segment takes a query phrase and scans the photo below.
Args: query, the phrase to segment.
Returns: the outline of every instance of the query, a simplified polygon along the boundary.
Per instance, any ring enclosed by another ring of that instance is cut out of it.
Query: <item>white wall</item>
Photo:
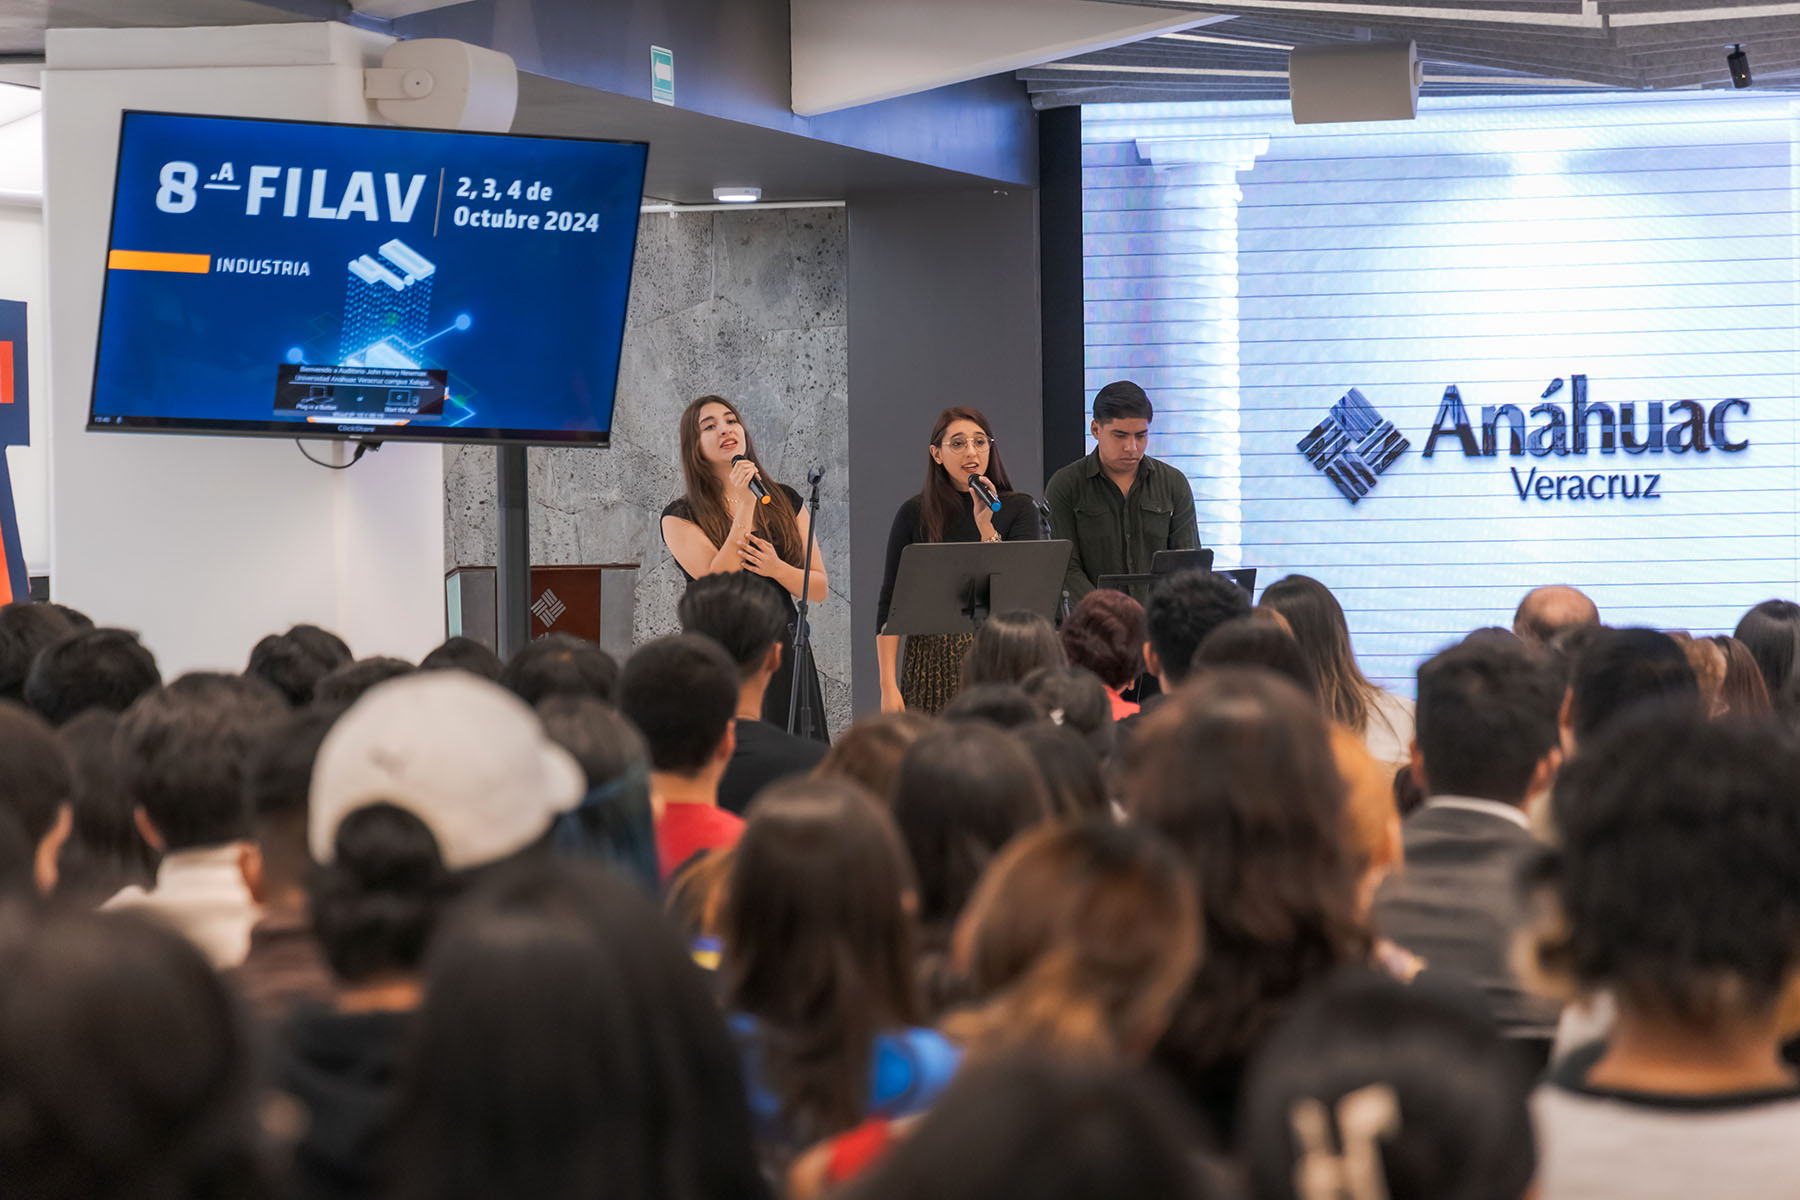
[[[0,204],[0,298],[26,303],[28,330],[26,352],[31,392],[31,445],[6,449],[27,572],[41,575],[49,570],[48,400],[47,317],[41,207],[22,202],[25,197],[41,197],[43,182],[43,129],[37,89],[14,85],[0,85],[0,191],[10,198]]]
[[[342,632],[358,655],[419,656],[442,639],[442,452],[437,446],[391,444],[347,472],[330,472],[307,462],[289,440],[85,433],[121,110],[125,108],[366,123],[377,120],[362,96],[362,67],[375,64],[390,39],[333,23],[209,29],[51,30],[44,93],[47,164],[45,215],[50,279],[51,554],[55,597],[109,623],[140,629],[167,675],[194,668],[240,669],[257,637],[304,620]],[[314,444],[322,459],[339,450]]]

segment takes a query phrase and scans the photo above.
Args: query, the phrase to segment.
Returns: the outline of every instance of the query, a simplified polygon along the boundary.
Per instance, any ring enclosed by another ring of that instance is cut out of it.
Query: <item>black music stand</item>
[[[1074,547],[1068,540],[1047,541],[913,543],[902,550],[886,624],[879,632],[884,635],[948,634],[977,632],[991,612],[1024,609],[1053,619],[1061,598],[1062,582]]]

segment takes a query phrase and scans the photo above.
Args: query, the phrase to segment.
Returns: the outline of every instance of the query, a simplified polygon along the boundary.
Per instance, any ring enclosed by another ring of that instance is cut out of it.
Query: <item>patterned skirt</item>
[[[974,639],[974,634],[946,634],[942,635],[910,635],[905,638],[901,662],[900,689],[907,709],[936,715],[958,692],[963,661]]]

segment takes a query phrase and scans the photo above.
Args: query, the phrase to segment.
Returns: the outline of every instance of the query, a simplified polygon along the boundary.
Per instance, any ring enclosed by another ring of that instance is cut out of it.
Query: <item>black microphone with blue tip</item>
[[[750,489],[757,498],[760,504],[770,504],[770,496],[759,476],[753,476],[749,482]],[[740,454],[733,456],[732,463],[735,467],[737,463],[749,461],[745,455]]]
[[[999,512],[1002,506],[1000,501],[990,489],[982,482],[978,474],[971,472],[968,477],[971,494],[987,506],[992,512]]]

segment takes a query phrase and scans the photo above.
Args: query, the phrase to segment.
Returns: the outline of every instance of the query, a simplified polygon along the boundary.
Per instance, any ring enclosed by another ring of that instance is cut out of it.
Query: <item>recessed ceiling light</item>
[[[716,187],[712,193],[715,201],[722,203],[753,203],[759,201],[762,195],[760,187]]]

